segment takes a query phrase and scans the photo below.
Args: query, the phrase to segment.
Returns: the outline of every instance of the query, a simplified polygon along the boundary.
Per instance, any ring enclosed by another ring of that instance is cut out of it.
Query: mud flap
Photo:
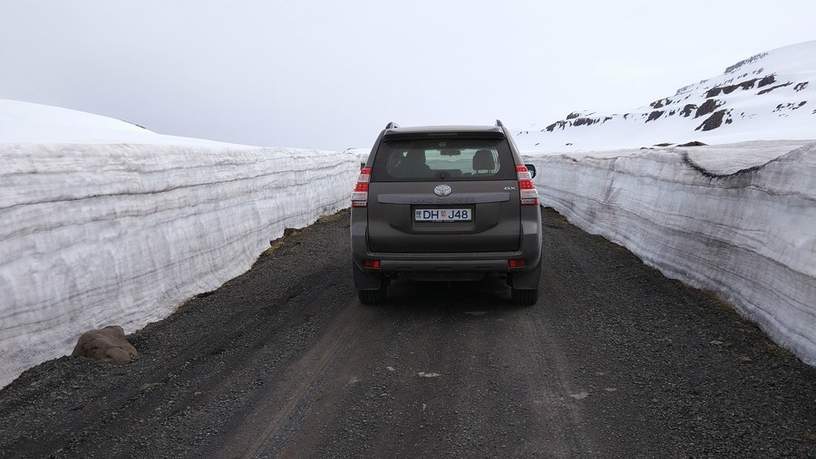
[[[359,268],[353,261],[352,265],[355,288],[359,290],[375,290],[380,289],[383,285],[383,279],[381,275],[367,272]]]
[[[531,270],[521,272],[513,273],[509,279],[510,286],[515,289],[530,290],[534,290],[538,289],[542,267],[542,261],[539,261],[538,266]]]

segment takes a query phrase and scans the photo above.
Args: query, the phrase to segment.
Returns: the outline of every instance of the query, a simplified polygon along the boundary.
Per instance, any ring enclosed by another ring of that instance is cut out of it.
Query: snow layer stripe
[[[0,218],[4,224],[0,226],[0,387],[8,383],[27,368],[48,359],[67,354],[82,331],[110,324],[121,324],[129,333],[170,314],[184,299],[211,289],[247,270],[272,239],[280,237],[285,227],[303,227],[321,216],[348,206],[349,194],[359,168],[359,159],[352,154],[288,149],[251,149],[197,146],[149,145],[25,145],[0,145]]]
[[[779,142],[777,157],[762,164],[726,174],[706,170],[701,164],[706,162],[707,148],[649,151],[635,150],[618,152],[614,157],[592,157],[588,155],[529,156],[540,174],[535,178],[543,203],[553,207],[582,229],[621,244],[668,276],[682,280],[694,286],[715,291],[734,304],[742,314],[757,322],[771,337],[794,352],[807,363],[816,365],[816,201],[816,143],[791,150],[789,143]],[[744,161],[753,146],[745,142],[744,147],[730,149],[734,162]],[[720,147],[711,147],[719,165],[728,161]]]

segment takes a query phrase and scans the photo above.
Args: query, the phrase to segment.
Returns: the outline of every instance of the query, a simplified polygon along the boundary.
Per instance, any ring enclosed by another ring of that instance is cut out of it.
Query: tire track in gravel
[[[353,304],[346,303],[340,313],[315,344],[296,361],[281,370],[282,375],[277,383],[254,398],[250,412],[244,413],[227,429],[234,433],[223,440],[224,444],[213,457],[255,457],[265,450],[280,450],[286,443],[286,429],[292,422],[293,417],[301,417],[313,402],[318,383],[339,352],[355,345],[360,338],[360,327],[370,323],[370,319],[366,321],[362,320],[364,311]]]

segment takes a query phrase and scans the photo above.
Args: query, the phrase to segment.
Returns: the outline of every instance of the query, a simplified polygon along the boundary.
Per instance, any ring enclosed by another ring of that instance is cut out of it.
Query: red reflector
[[[508,268],[513,269],[522,268],[526,265],[524,259],[519,258],[517,259],[509,259],[508,262]]]
[[[369,183],[365,182],[358,182],[355,187],[354,191],[360,192],[364,192],[368,191],[369,187]]]
[[[363,261],[363,264],[364,268],[373,269],[380,269],[381,267],[381,262],[380,260],[372,259],[368,259]]]
[[[528,169],[525,164],[524,166],[523,164],[521,165],[516,165],[516,172],[528,172]]]
[[[522,179],[518,182],[519,184],[519,188],[522,189],[534,189],[535,187],[531,179]]]

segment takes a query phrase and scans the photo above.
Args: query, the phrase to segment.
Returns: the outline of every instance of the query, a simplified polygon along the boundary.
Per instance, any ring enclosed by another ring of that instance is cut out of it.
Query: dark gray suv
[[[532,180],[536,170],[530,165],[524,165],[508,130],[498,120],[494,126],[399,127],[392,122],[381,132],[361,172],[352,196],[351,235],[354,281],[362,303],[373,304],[385,301],[390,280],[400,277],[416,280],[478,280],[490,273],[504,276],[511,289],[513,302],[529,306],[537,301],[541,264],[542,236],[538,194]]]

